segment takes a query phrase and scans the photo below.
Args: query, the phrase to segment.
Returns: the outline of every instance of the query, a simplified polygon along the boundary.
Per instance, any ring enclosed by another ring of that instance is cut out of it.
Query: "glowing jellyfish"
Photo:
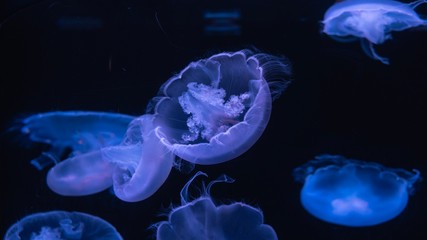
[[[315,159],[295,169],[294,172],[296,179],[305,183],[301,192],[301,202],[303,206],[309,213],[322,220],[336,224],[354,227],[359,227],[375,225],[391,220],[400,214],[406,207],[408,200],[408,196],[413,190],[413,184],[420,179],[420,173],[416,169],[411,172],[401,169],[386,168],[380,164],[349,159],[340,156],[328,155],[322,155],[315,158]]]
[[[144,115],[137,118],[115,114],[87,112],[59,112],[38,115],[30,117],[31,121],[24,120],[25,124],[23,132],[29,134],[31,140],[42,141],[51,144],[53,149],[60,149],[62,152],[64,147],[71,147],[73,151],[70,157],[58,163],[48,171],[47,184],[56,193],[67,196],[78,196],[87,195],[99,192],[113,186],[116,196],[125,201],[133,202],[143,200],[154,194],[167,178],[172,167],[174,156],[160,141],[155,134],[152,115]]]
[[[189,199],[188,187],[195,178],[200,175],[207,175],[199,171],[183,188],[181,192],[181,198],[182,206],[172,210],[167,221],[161,222],[157,225],[157,240],[164,240],[191,239],[220,239],[273,240],[277,239],[277,235],[272,227],[263,223],[263,215],[260,210],[240,202],[232,203],[234,204],[216,206],[209,194],[210,189],[213,184],[219,182],[226,182],[230,183],[234,181],[225,175],[218,179],[209,183],[202,196],[190,202]]]
[[[381,44],[385,41],[391,38],[391,31],[400,31],[419,26],[427,25],[427,21],[420,18],[414,10],[419,5],[427,2],[427,0],[419,0],[408,3],[404,3],[392,0],[346,0],[335,3],[325,12],[323,23],[324,25],[323,32],[333,37],[338,40],[345,40],[352,37],[361,39],[362,47],[366,54],[372,58],[380,61],[385,64],[389,63],[388,59],[378,55],[373,48],[373,44]]]
[[[121,145],[102,149],[102,155],[105,160],[115,165],[113,176],[113,183],[116,196],[125,201],[133,202],[143,200],[149,197],[157,191],[168,177],[172,167],[175,156],[169,151],[167,147],[163,145],[155,133],[156,126],[153,125],[153,115],[146,114],[139,117],[132,122],[129,127],[125,139]]]
[[[246,151],[256,142],[263,132],[269,120],[272,107],[272,100],[279,96],[288,84],[290,68],[282,59],[265,54],[254,54],[246,49],[233,53],[221,53],[199,61],[191,63],[177,75],[168,80],[162,87],[158,95],[153,102],[155,118],[155,125],[160,127],[156,130],[163,143],[176,155],[190,162],[198,164],[215,164],[230,160],[240,155]]]
[[[104,220],[98,217],[84,213],[78,212],[52,211],[50,212],[38,213],[27,216],[16,223],[9,228],[4,238],[6,240],[18,240],[22,239],[41,240],[78,240],[82,239],[117,240],[123,239],[113,226]]]
[[[32,115],[26,118],[21,121],[21,133],[25,136],[32,142],[43,143],[52,146],[49,150],[45,152],[39,157],[31,161],[34,166],[41,170],[51,164],[59,162],[63,155],[67,154],[67,150],[71,150],[69,156],[73,156],[98,150],[103,147],[120,144],[129,124],[135,117],[127,115],[101,112],[77,111],[58,111]]]

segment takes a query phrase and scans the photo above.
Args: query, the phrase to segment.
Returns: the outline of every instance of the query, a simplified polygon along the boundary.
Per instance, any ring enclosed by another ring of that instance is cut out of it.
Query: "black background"
[[[300,184],[293,181],[292,170],[321,153],[338,154],[357,159],[378,162],[389,167],[416,168],[426,175],[427,97],[427,32],[422,28],[393,33],[393,39],[376,48],[379,54],[390,58],[391,65],[384,65],[367,57],[357,43],[339,43],[321,33],[321,18],[333,0],[264,0],[260,1],[244,0],[152,0],[66,0],[52,1],[8,0],[1,13],[3,21],[0,27],[1,131],[1,198],[0,235],[4,235],[8,227],[23,217],[32,213],[55,210],[80,211],[98,216],[113,224],[125,239],[150,239],[155,237],[150,225],[166,219],[163,214],[170,204],[179,205],[179,190],[198,169],[207,172],[212,180],[221,174],[226,174],[236,179],[234,184],[217,184],[212,191],[212,197],[220,203],[242,201],[262,209],[266,222],[275,229],[280,239],[426,239],[427,196],[425,183],[421,182],[404,212],[393,220],[374,227],[350,228],[326,223],[313,217],[303,209],[299,202]],[[271,54],[287,56],[293,67],[293,82],[282,96],[274,102],[271,120],[265,132],[256,144],[242,156],[226,163],[210,166],[196,166],[192,173],[183,173],[173,169],[165,184],[149,199],[134,204],[121,201],[108,191],[86,197],[62,197],[50,191],[45,182],[46,171],[37,171],[28,161],[37,156],[42,148],[27,149],[23,141],[8,131],[16,119],[34,113],[62,110],[83,110],[115,112],[134,115],[143,115],[147,103],[156,93],[162,83],[185,67],[190,62],[224,51],[233,51],[253,47]],[[204,10],[240,10],[241,34],[237,36],[208,36],[202,31],[207,22],[203,19]],[[83,23],[67,28],[56,24],[64,17],[86,19]],[[416,11],[427,15],[427,6],[420,6]]]

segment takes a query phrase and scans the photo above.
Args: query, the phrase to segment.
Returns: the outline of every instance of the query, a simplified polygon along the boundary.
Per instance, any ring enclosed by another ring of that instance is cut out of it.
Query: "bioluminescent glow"
[[[155,125],[161,126],[156,130],[165,145],[179,157],[196,164],[215,164],[230,160],[244,153],[257,141],[267,126],[272,108],[272,100],[282,93],[289,81],[290,66],[281,59],[265,54],[254,54],[246,49],[232,53],[221,53],[199,61],[191,63],[177,75],[168,80],[161,88],[158,97],[154,98],[152,105],[154,105]]]
[[[416,169],[411,172],[402,169],[388,168],[376,163],[347,159],[341,156],[327,155],[321,155],[294,170],[295,179],[305,183],[301,191],[301,202],[304,208],[310,213],[316,217],[327,222],[346,226],[357,227],[369,226],[379,224],[391,220],[400,214],[405,208],[408,202],[408,195],[413,191],[413,184],[420,179],[420,173]]]
[[[91,152],[107,146],[111,146],[120,144],[127,129],[129,124],[135,117],[122,114],[100,112],[78,111],[60,111],[37,114],[33,115],[20,121],[20,128],[21,132],[29,141],[46,144],[52,147],[47,151],[42,153],[40,157],[34,159],[31,162],[39,171],[53,163],[58,163],[68,149],[72,151],[67,155],[69,157]]]
[[[78,212],[52,211],[50,212],[38,213],[27,216],[20,220],[9,228],[4,238],[6,240],[30,239],[33,240],[82,240],[86,239],[101,240],[121,240],[122,238],[115,228],[109,223],[98,217],[84,213]]]
[[[423,26],[427,25],[427,20],[420,18],[414,10],[417,6],[427,2],[427,0],[419,0],[408,3],[404,3],[392,0],[346,0],[335,3],[327,10],[324,16],[323,23],[324,25],[323,32],[338,40],[352,37],[361,39],[362,47],[366,54],[372,58],[380,61],[385,64],[389,63],[388,59],[378,55],[373,48],[373,44],[381,44],[385,41],[391,38],[391,32],[396,31],[400,31],[419,26]]]
[[[161,143],[160,139],[156,136],[155,131],[156,126],[153,125],[153,115],[146,114],[132,121],[129,127],[125,138],[122,144],[118,146],[103,148],[101,152],[104,160],[114,164],[113,181],[114,192],[116,196],[125,201],[133,202],[143,200],[149,197],[157,191],[168,177],[173,165],[174,156],[168,148]]]
[[[23,121],[22,132],[28,136],[31,141],[43,142],[51,145],[53,150],[43,154],[48,155],[55,160],[56,165],[49,170],[47,177],[47,184],[56,193],[67,196],[78,196],[87,195],[99,192],[113,186],[116,196],[125,201],[135,202],[145,199],[153,194],[165,181],[172,167],[174,156],[160,141],[154,134],[153,115],[144,115],[137,118],[124,115],[98,112],[53,112],[31,116]],[[62,161],[56,156],[60,156],[66,147],[73,148],[72,154],[66,159]]]
[[[183,188],[181,192],[181,206],[171,211],[168,221],[160,222],[157,226],[157,240],[164,240],[189,239],[231,239],[264,240],[273,240],[277,239],[277,235],[272,227],[263,223],[263,215],[260,210],[246,204],[238,202],[228,205],[223,205],[217,206],[212,199],[209,192],[212,185],[218,182],[234,182],[234,180],[224,175],[216,180],[209,183],[202,196],[190,202],[190,197],[188,191],[189,186],[198,175],[207,175],[199,171]]]
[[[137,117],[114,113],[77,111],[53,112],[33,115],[21,121],[21,133],[31,141],[49,145],[50,149],[31,162],[40,170],[54,163],[47,175],[47,183],[51,190],[63,196],[79,196],[93,194],[104,190],[112,186],[117,197],[125,201],[133,202],[144,200],[156,192],[167,178],[174,164],[175,155],[193,164],[214,164],[230,160],[244,153],[256,142],[263,132],[269,120],[273,100],[283,92],[289,81],[290,69],[283,59],[265,54],[254,54],[246,49],[235,53],[223,53],[192,63],[179,74],[162,85],[159,96],[155,97],[149,105],[147,114]],[[67,155],[67,149],[72,151]]]

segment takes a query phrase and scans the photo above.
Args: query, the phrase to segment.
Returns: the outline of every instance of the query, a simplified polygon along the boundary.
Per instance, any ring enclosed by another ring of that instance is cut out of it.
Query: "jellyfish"
[[[244,153],[257,141],[265,129],[270,117],[272,106],[272,101],[280,95],[289,83],[290,66],[284,59],[265,54],[255,54],[247,49],[232,53],[222,53],[189,64],[185,69],[162,85],[158,96],[154,98],[149,109],[154,112],[155,117],[156,133],[170,150],[179,157],[192,163],[209,165],[228,161]]]
[[[414,185],[420,178],[420,174],[418,170],[414,170],[410,172],[403,169],[387,168],[379,164],[375,163],[349,159],[336,155],[320,155],[313,160],[295,169],[294,172],[295,179],[304,183],[300,196],[303,207],[310,213],[321,220],[332,223],[352,227],[359,227],[370,226],[380,224],[390,220],[398,216],[405,208],[408,202],[408,196],[413,193]]]
[[[213,184],[220,182],[232,183],[234,180],[224,175],[208,184],[206,189],[203,184],[204,193],[198,198],[190,202],[188,189],[193,180],[198,176],[202,175],[207,176],[204,172],[197,172],[187,183],[181,191],[181,206],[171,211],[168,221],[164,221],[157,224],[157,240],[164,240],[193,239],[219,239],[276,240],[277,236],[273,228],[269,225],[263,223],[263,214],[260,210],[241,202],[236,202],[229,205],[216,205],[210,196],[210,189]]]
[[[122,200],[132,202],[144,200],[156,192],[167,178],[173,165],[174,156],[161,142],[155,133],[156,128],[153,124],[153,115],[143,115],[139,117],[133,117],[107,113],[85,112],[56,112],[37,115],[24,120],[25,124],[22,131],[29,135],[30,140],[43,142],[51,144],[56,152],[61,152],[64,147],[69,147],[73,149],[72,154],[64,160],[58,162],[49,171],[47,175],[47,184],[52,191],[65,196],[82,196],[97,193],[113,186],[115,195]],[[108,138],[103,138],[104,134]]]
[[[391,31],[402,31],[411,28],[427,25],[427,20],[420,18],[414,10],[417,6],[427,2],[427,0],[417,0],[410,3],[404,3],[392,0],[345,0],[336,3],[329,8],[324,15],[323,24],[323,32],[337,40],[341,40],[345,41],[352,38],[361,39],[362,48],[368,56],[385,64],[390,64],[387,58],[379,56],[375,51],[373,45],[381,44],[391,38]]]
[[[114,227],[106,221],[98,217],[89,214],[78,212],[54,211],[37,213],[27,216],[20,220],[9,228],[4,238],[6,240],[18,240],[22,239],[41,240],[73,240],[86,239],[119,240],[123,239]]]
[[[21,132],[30,142],[34,142],[46,144],[50,146],[49,150],[44,152],[38,157],[30,161],[37,169],[41,170],[53,163],[58,163],[64,155],[73,156],[98,150],[103,147],[120,144],[129,124],[135,117],[127,115],[114,113],[83,111],[57,111],[38,114],[33,115],[24,119],[20,123],[20,128]],[[66,150],[71,150],[70,154]]]

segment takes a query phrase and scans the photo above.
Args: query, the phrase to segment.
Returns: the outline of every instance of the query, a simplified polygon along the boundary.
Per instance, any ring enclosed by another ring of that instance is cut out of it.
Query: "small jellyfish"
[[[181,189],[181,198],[182,206],[172,210],[167,221],[161,222],[157,224],[157,240],[164,240],[193,239],[202,239],[211,240],[218,239],[273,240],[277,239],[277,235],[272,227],[263,223],[263,215],[260,210],[240,202],[238,202],[228,205],[223,205],[217,206],[213,201],[209,192],[212,185],[218,182],[223,182],[232,183],[234,180],[224,175],[216,180],[209,183],[206,189],[203,184],[204,193],[201,197],[189,202],[189,196],[188,189],[193,180],[200,175],[208,176],[200,171]]]
[[[49,143],[56,152],[62,152],[65,147],[73,148],[72,154],[66,159],[58,162],[49,171],[47,175],[47,184],[51,190],[61,195],[68,196],[82,196],[96,193],[113,186],[115,195],[125,201],[132,202],[144,200],[156,192],[167,178],[173,165],[174,155],[161,142],[155,133],[156,128],[153,124],[153,116],[148,114],[137,117],[116,114],[89,112],[57,112],[37,115],[24,120],[23,132],[29,134],[30,140]]]
[[[427,2],[427,0],[419,0],[408,3],[404,3],[392,0],[346,0],[335,3],[327,10],[324,16],[323,25],[324,25],[323,32],[338,40],[346,41],[350,38],[361,39],[362,48],[369,57],[380,61],[385,64],[389,64],[389,60],[378,55],[374,49],[373,44],[378,45],[391,38],[391,31],[402,31],[411,28],[427,25],[427,20],[420,18],[414,10],[417,6]]]
[[[309,213],[322,220],[335,224],[353,227],[359,227],[376,225],[391,220],[400,214],[405,208],[408,202],[408,195],[412,193],[414,184],[420,179],[420,174],[417,169],[410,172],[403,169],[387,168],[377,163],[358,161],[360,160],[347,159],[341,156],[331,155],[320,155],[313,160],[295,169],[294,172],[295,179],[304,183],[301,193],[301,202],[303,206]]]
[[[265,54],[255,54],[247,50],[232,53],[222,53],[189,64],[185,69],[162,85],[158,97],[154,98],[151,105],[155,115],[155,125],[159,127],[156,131],[164,144],[179,157],[193,163],[209,165],[228,161],[244,153],[255,143],[264,131],[269,120],[272,107],[272,101],[279,96],[289,82],[290,67],[283,59]]]
[[[27,216],[16,223],[9,228],[4,238],[6,240],[19,240],[23,239],[40,240],[81,240],[86,239],[101,240],[119,240],[123,239],[114,227],[109,223],[98,217],[84,213],[78,212],[52,211],[51,212],[37,213]]]
[[[41,170],[53,163],[58,163],[64,154],[68,154],[66,150],[71,150],[68,156],[73,156],[98,150],[103,147],[120,144],[129,124],[135,117],[122,114],[100,112],[80,111],[60,111],[37,114],[33,115],[24,119],[20,123],[20,129],[22,134],[32,142],[42,143],[52,146],[49,150],[42,153],[40,157],[34,159],[30,162],[38,169]]]

